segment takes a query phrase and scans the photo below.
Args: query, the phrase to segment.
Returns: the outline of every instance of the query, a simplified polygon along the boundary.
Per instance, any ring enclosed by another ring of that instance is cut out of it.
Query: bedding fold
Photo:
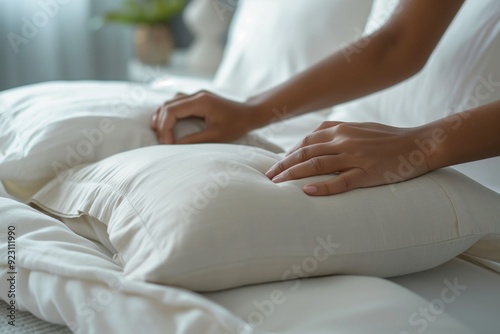
[[[149,333],[197,334],[201,333],[214,334],[245,334],[262,333],[251,328],[222,307],[194,293],[180,289],[124,279],[121,268],[101,252],[95,244],[75,234],[62,223],[22,204],[5,198],[0,198],[0,210],[2,217],[0,224],[0,297],[9,303],[13,300],[18,310],[28,311],[40,318],[53,323],[66,324],[74,333],[137,333],[147,327]],[[15,263],[9,263],[7,256],[9,248],[16,253]],[[15,230],[15,243],[6,242],[10,230]],[[9,290],[15,290],[15,294],[9,296]],[[13,287],[7,279],[13,279]]]

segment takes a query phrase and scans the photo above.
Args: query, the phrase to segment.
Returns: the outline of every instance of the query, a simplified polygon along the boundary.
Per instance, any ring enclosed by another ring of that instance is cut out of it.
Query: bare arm
[[[295,115],[318,110],[355,99],[391,86],[408,78],[420,71],[465,0],[447,0],[443,1],[429,0],[401,0],[398,8],[388,22],[379,30],[367,37],[367,45],[358,52],[348,57],[343,49],[283,84],[258,96],[252,98],[248,101],[257,106],[259,115],[254,126],[258,127],[268,124],[274,116],[272,112],[273,108],[281,108],[286,105],[289,113]]]
[[[151,126],[157,133],[161,143],[174,144],[173,130],[178,119],[193,117],[203,118],[207,126],[206,130],[181,139],[178,143],[186,144],[204,142],[228,142],[241,138],[249,131],[268,124],[276,119],[275,109],[281,110],[286,106],[288,115],[292,116],[328,107],[360,97],[393,85],[415,74],[422,68],[464,1],[460,0],[400,0],[399,7],[391,18],[381,29],[370,36],[368,45],[350,58],[346,58],[343,51],[339,51],[311,68],[299,74],[287,82],[258,96],[252,97],[245,103],[239,103],[221,98],[208,92],[204,92],[167,102],[156,111],[152,118]]]
[[[453,115],[429,124],[422,127],[420,136],[429,138],[433,138],[433,131],[435,135],[441,128],[446,136],[441,144],[437,143],[435,153],[429,156],[429,169],[432,170],[452,165],[474,161],[493,157],[500,156],[500,100],[488,105],[461,113]]]
[[[311,176],[338,173],[337,177],[329,181],[305,186],[304,191],[310,195],[319,196],[337,194],[354,189],[398,182],[416,177],[436,169],[462,163],[500,156],[500,100],[488,105],[453,115],[417,128],[397,128],[375,123],[355,123],[325,122],[315,131],[308,136],[291,151],[288,156],[270,169],[266,175],[277,183]]]

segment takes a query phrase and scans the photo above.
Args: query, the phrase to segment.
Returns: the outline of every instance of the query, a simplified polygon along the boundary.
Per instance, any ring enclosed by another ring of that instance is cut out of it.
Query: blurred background
[[[235,0],[31,0],[0,0],[0,90],[51,80],[114,80],[143,81],[167,74],[212,77],[220,60],[229,22],[237,4]]]

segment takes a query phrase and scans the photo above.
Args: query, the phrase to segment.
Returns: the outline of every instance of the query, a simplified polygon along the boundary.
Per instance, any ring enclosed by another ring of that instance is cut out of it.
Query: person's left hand
[[[265,175],[277,183],[318,175],[337,174],[335,178],[325,182],[307,185],[303,188],[306,194],[314,196],[322,196],[342,193],[354,189],[399,182],[419,176],[428,172],[428,155],[433,151],[425,152],[417,145],[419,132],[419,128],[397,128],[375,123],[358,123],[324,122],[290,151],[286,157],[272,167]]]

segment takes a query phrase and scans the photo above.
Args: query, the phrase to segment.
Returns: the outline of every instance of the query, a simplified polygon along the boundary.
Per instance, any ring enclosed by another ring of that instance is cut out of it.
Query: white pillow
[[[378,122],[398,126],[408,127],[421,125],[470,108],[486,104],[500,99],[500,22],[499,18],[500,4],[499,0],[484,0],[480,1],[466,1],[421,72],[412,78],[386,90],[335,108],[329,116],[330,120],[361,122]],[[458,167],[460,171],[500,193],[500,179],[498,175],[500,158],[477,162],[472,165]],[[365,34],[373,32],[389,18],[397,0],[379,0],[374,2],[373,9],[367,24]]]
[[[230,28],[229,36],[223,59],[215,77],[214,84],[221,91],[242,96],[248,96],[267,89],[279,84],[339,49],[361,35],[364,26],[370,10],[372,0],[294,0],[240,0]]]
[[[140,84],[91,82],[55,82],[21,87],[0,93],[0,179],[11,193],[22,199],[27,199],[42,186],[68,169],[81,164],[98,161],[111,155],[131,149],[158,144],[155,133],[150,129],[150,117],[157,107],[174,96],[176,89],[172,86],[170,91],[156,90]],[[204,123],[198,119],[180,121],[175,133],[177,138],[199,131],[204,127]],[[280,148],[251,133],[236,143],[247,143],[281,153]]]
[[[453,170],[441,170],[404,183],[354,191],[332,197],[312,198],[303,193],[302,188],[306,183],[326,180],[332,176],[321,176],[274,185],[264,174],[281,156],[260,149],[242,146],[210,144],[143,148],[119,154],[102,161],[76,170],[63,182],[53,181],[36,194],[32,201],[43,209],[59,216],[72,217],[87,214],[106,224],[111,242],[121,255],[125,266],[124,271],[129,278],[179,286],[200,291],[212,291],[245,285],[299,277],[339,274],[371,275],[384,277],[406,274],[432,268],[458,255],[484,236],[492,234],[500,235],[500,196]]]

